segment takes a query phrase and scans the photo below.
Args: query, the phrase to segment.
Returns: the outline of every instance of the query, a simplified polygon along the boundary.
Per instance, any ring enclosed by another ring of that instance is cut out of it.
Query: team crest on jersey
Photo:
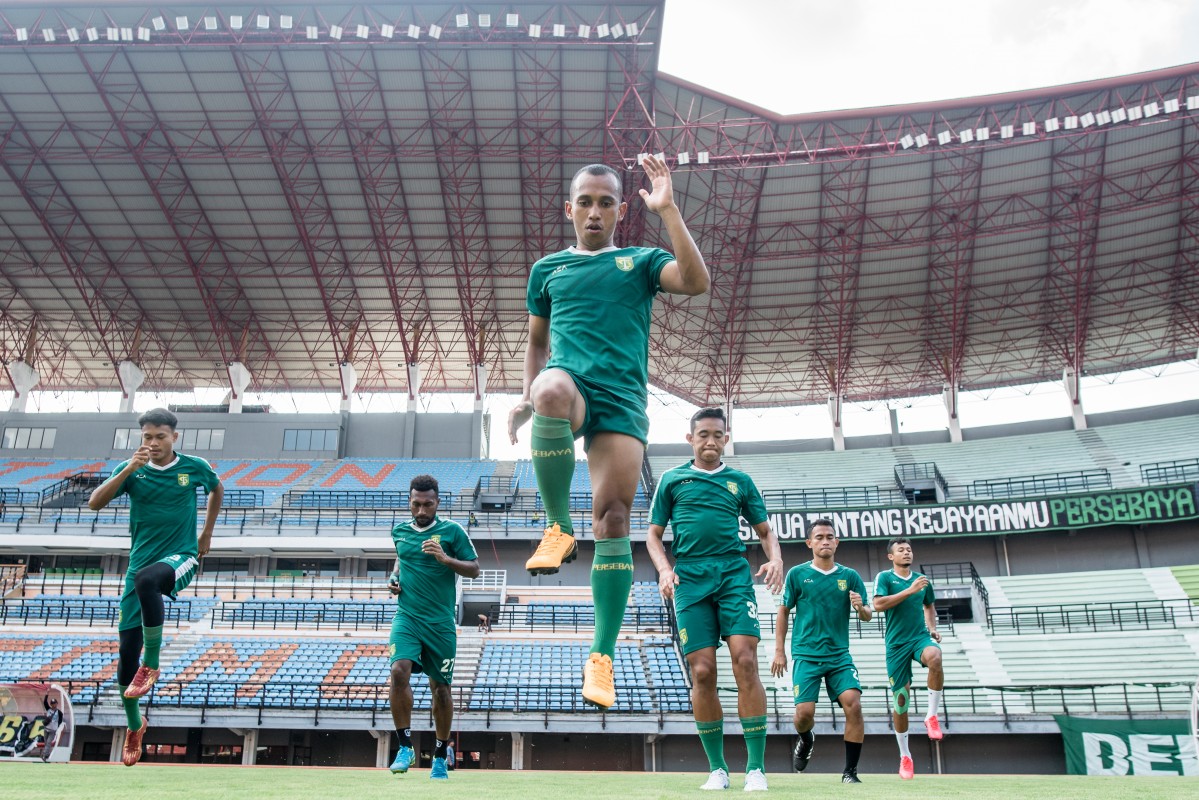
[[[179,474],[177,477],[178,485],[182,487],[186,487],[190,485],[190,474]]]
[[[732,494],[737,495],[739,490],[738,486],[735,482],[731,481],[727,481],[726,485],[728,489]]]
[[[681,628],[679,632],[680,640],[683,645],[686,645],[688,641],[688,634],[686,628]]]
[[[440,544],[442,536],[439,534],[430,535],[430,539],[436,543]]]
[[[838,586],[839,590],[844,591],[847,589],[847,580],[839,579],[838,582]]]
[[[617,256],[615,259],[616,266],[622,271],[628,272],[632,270],[634,266],[633,258],[628,256]]]

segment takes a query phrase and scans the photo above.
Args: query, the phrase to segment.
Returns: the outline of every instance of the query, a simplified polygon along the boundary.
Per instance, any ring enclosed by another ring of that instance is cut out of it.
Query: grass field
[[[394,776],[384,770],[315,768],[202,766],[143,764],[129,770],[121,765],[14,763],[0,763],[0,779],[8,797],[84,800],[119,800],[173,798],[200,800],[335,798],[342,800],[461,798],[478,800],[551,800],[618,797],[627,800],[711,797],[697,788],[707,776],[693,773],[621,773],[467,771],[453,773],[449,782],[432,784],[426,770],[415,770],[404,776]],[[772,795],[807,798],[886,797],[890,800],[905,798],[970,800],[1036,798],[1040,800],[1169,800],[1199,797],[1199,778],[1111,778],[1020,776],[984,776],[922,777],[903,783],[894,775],[864,775],[861,786],[843,786],[834,775],[769,774]],[[734,776],[733,790],[740,792],[740,776]]]

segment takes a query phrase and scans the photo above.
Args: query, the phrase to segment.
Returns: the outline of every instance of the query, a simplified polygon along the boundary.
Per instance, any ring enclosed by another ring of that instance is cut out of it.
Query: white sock
[[[928,694],[926,718],[937,715],[940,701],[942,694],[942,690],[935,690],[929,689]]]
[[[906,732],[896,732],[896,736],[901,756],[910,758],[911,756],[909,745],[909,734]]]

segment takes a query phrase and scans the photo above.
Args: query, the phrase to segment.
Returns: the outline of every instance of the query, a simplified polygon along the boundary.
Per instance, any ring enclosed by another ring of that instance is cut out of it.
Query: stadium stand
[[[396,607],[393,600],[299,600],[293,599],[279,600],[258,599],[223,603],[213,612],[213,627],[280,629],[285,628],[334,628],[338,630],[379,629],[390,626]]]
[[[74,703],[89,703],[96,699],[101,683],[112,679],[116,672],[118,643],[116,637],[98,638],[90,636],[6,634],[0,635],[0,681],[51,680],[68,684]]]
[[[470,710],[539,711],[577,711],[585,709],[577,685],[580,666],[587,660],[589,645],[581,641],[504,640],[496,638],[489,641],[483,650],[471,695]],[[649,713],[655,709],[646,688],[647,677],[638,646],[619,642],[614,665],[617,701],[611,712]]]
[[[0,624],[29,626],[51,622],[58,624],[85,624],[89,627],[96,626],[115,626],[118,621],[120,606],[120,597],[115,595],[45,595],[21,599],[0,599]],[[165,602],[165,619],[167,624],[176,626],[202,619],[216,602],[214,598],[194,597]]]

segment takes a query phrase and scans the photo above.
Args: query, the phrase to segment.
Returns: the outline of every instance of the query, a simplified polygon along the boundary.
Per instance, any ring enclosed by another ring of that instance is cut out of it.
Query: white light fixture
[[[28,30],[25,28],[18,28],[15,32],[17,41],[23,42],[28,40]]]
[[[578,37],[583,39],[587,39],[590,37],[591,27],[585,24],[581,24],[578,28]]]
[[[1001,125],[1000,130],[1000,139],[1009,139],[1014,137],[1014,125]]]
[[[648,154],[641,151],[636,158],[636,162],[639,166],[643,165],[644,161]]]
[[[923,148],[929,144],[929,139],[928,135],[924,133],[919,133],[915,138],[915,143],[917,148]]]
[[[1199,110],[1199,95],[1195,96],[1188,96],[1186,102],[1186,108],[1189,110]]]
[[[1177,113],[1180,109],[1180,101],[1176,98],[1172,98],[1165,100],[1163,105],[1165,113]]]
[[[654,154],[657,159],[661,162],[665,162],[665,152],[658,152]]]
[[[686,151],[682,151],[677,154],[677,165],[684,166],[690,163],[690,154]]]
[[[214,16],[209,16],[204,18],[204,25],[206,30],[213,31],[217,30],[218,26],[218,19]]]
[[[464,28],[469,27],[469,15],[464,13],[456,14],[456,24],[458,28]]]
[[[639,32],[639,28],[638,23],[634,22],[629,22],[626,27],[627,34],[631,37],[637,36]]]
[[[319,35],[319,31],[317,26],[310,25],[306,27],[306,38],[310,40],[314,40],[318,39]]]
[[[85,34],[88,40],[89,41],[93,42],[97,41],[99,37],[99,33],[96,27],[90,27],[85,30]]]
[[[542,29],[540,24],[530,24],[528,34],[532,38],[540,38],[542,33]]]
[[[1144,116],[1148,118],[1158,115],[1160,112],[1160,107],[1156,100],[1143,106]]]
[[[706,151],[699,151],[697,154],[697,162],[702,165],[705,165],[709,163],[710,157],[709,152],[705,150]]]
[[[408,27],[407,32],[408,37],[412,39],[420,39],[421,31],[420,27],[414,24],[410,24]]]
[[[114,27],[107,27],[106,30],[106,38],[110,41],[115,41],[119,40],[120,33],[118,29]]]
[[[606,38],[609,34],[610,29],[607,23],[600,23],[596,29],[596,33],[598,38]]]
[[[160,32],[164,30],[166,26],[164,18],[159,16],[152,19],[152,25],[154,30]]]
[[[270,19],[267,15],[263,15],[257,15],[256,22],[258,29],[265,30],[270,28]]]
[[[232,30],[239,30],[243,27],[244,19],[242,15],[234,15],[229,17],[229,25]]]
[[[478,24],[481,29],[489,29],[492,24],[491,14],[478,14]]]
[[[1141,106],[1132,106],[1126,110],[1128,121],[1135,121],[1141,119],[1143,116],[1143,112]]]
[[[1079,123],[1083,128],[1087,128],[1095,124],[1095,116],[1092,112],[1087,112],[1078,118]]]
[[[121,27],[120,30],[120,36],[122,40],[127,41],[133,41],[134,35],[132,27]]]
[[[294,20],[292,15],[280,15],[280,28],[284,30],[291,30],[294,25]]]
[[[1110,115],[1112,123],[1120,123],[1125,121],[1129,118],[1127,112],[1122,108],[1117,108],[1112,110]]]
[[[386,24],[381,24],[380,33],[383,38],[388,39],[393,38],[395,31],[394,25]]]
[[[622,38],[625,34],[625,30],[623,26],[619,23],[612,25],[611,32],[613,38]]]
[[[566,36],[566,28],[564,24],[554,24],[552,29],[553,31],[553,36],[561,38]]]
[[[428,35],[435,40],[439,40],[441,37],[443,29],[441,26],[434,24],[430,24],[428,32]]]
[[[1036,134],[1037,127],[1035,121],[1024,122],[1022,126],[1022,135],[1028,136]]]
[[[42,31],[43,39],[47,42],[51,42],[55,41],[55,31],[51,28],[44,28]]]
[[[356,25],[356,35],[361,39],[368,39],[370,35],[370,30],[368,26],[363,24]]]
[[[515,28],[519,26],[519,14],[513,13],[507,13],[506,16],[506,26],[509,28]]]
[[[148,28],[140,25],[137,30],[137,38],[142,41],[149,42],[151,37],[151,30]]]
[[[985,141],[990,139],[991,132],[989,127],[981,127],[975,130],[975,138],[979,141]]]
[[[330,37],[336,40],[340,40],[345,30],[340,26],[336,25],[332,25],[329,29],[329,33]]]
[[[1044,130],[1048,133],[1056,132],[1061,126],[1060,120],[1056,117],[1049,118],[1044,121]]]
[[[952,141],[953,135],[950,131],[942,131],[937,134],[937,142],[941,145],[947,145]]]
[[[968,143],[974,140],[974,130],[968,128],[958,132],[958,138],[961,143]]]
[[[181,32],[189,29],[189,20],[187,16],[177,16],[175,19],[175,26],[176,30]]]
[[[1073,130],[1078,128],[1078,117],[1074,115],[1070,115],[1064,118],[1064,126],[1066,130]]]
[[[77,42],[80,38],[77,28],[68,28],[66,32],[67,37],[70,42]]]
[[[1112,122],[1112,114],[1106,110],[1100,110],[1095,116],[1096,124],[1101,126],[1109,124]]]
[[[899,143],[903,150],[909,149],[913,146],[915,141],[913,137],[909,134],[905,134],[904,136],[899,139]]]

